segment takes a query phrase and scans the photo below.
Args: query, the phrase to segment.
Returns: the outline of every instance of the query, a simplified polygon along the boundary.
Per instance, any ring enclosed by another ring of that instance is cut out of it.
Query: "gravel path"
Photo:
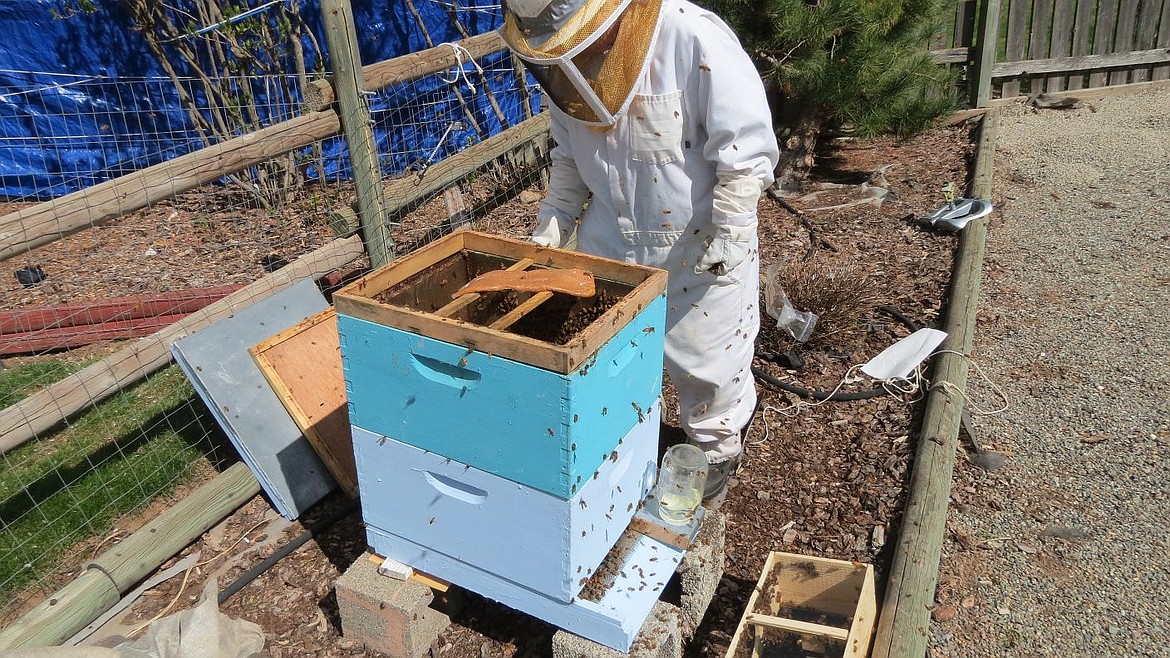
[[[974,357],[1011,403],[1002,414],[972,418],[976,437],[987,447],[1011,454],[1002,470],[986,472],[961,459],[957,467],[931,642],[931,656],[1170,656],[1170,472],[1170,172],[1170,88],[1090,101],[1085,108],[1064,112],[1012,106],[1002,112],[994,179],[996,213],[990,226]],[[998,406],[993,390],[972,371],[971,402],[985,410]]]

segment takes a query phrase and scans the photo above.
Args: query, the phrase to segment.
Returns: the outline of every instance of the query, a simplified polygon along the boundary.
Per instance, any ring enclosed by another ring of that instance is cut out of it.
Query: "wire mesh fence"
[[[269,294],[292,280],[314,277],[324,291],[367,265],[350,210],[357,195],[336,109],[312,110],[304,105],[306,86],[324,75],[298,71],[245,77],[249,89],[275,90],[251,95],[251,118],[232,129],[212,130],[192,117],[199,113],[210,124],[241,109],[206,90],[205,75],[125,79],[100,75],[53,75],[51,83],[16,88],[1,86],[0,161],[17,164],[0,170],[0,246],[6,247],[0,308],[0,558],[1,626],[6,626],[124,535],[238,458],[237,452],[169,353],[172,342]],[[543,133],[524,121],[540,110],[536,90],[503,49],[479,57],[439,41],[433,47],[450,52],[450,66],[402,70],[402,81],[368,94],[393,254],[398,254],[456,227],[471,226],[520,235],[528,219],[492,215],[503,199],[538,181],[544,154],[527,142]],[[422,14],[438,12],[470,26],[469,13],[498,16],[498,6],[458,6],[423,0]],[[523,138],[494,147],[495,135],[520,129]],[[415,40],[430,40],[421,21]]]

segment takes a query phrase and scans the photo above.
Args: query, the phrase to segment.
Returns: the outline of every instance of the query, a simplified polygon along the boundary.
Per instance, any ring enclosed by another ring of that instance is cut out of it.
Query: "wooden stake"
[[[118,602],[119,597],[229,514],[260,492],[260,485],[245,464],[237,463],[93,561],[81,575],[0,633],[0,652],[25,647],[44,647],[57,645],[72,636]]]
[[[991,97],[991,90],[992,72],[996,59],[998,44],[1001,0],[987,0],[984,4],[980,18],[980,40],[978,45],[977,76],[972,87],[971,105],[978,108],[986,107]]]

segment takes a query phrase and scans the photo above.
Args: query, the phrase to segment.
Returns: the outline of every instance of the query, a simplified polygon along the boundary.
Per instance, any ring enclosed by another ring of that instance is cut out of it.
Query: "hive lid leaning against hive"
[[[654,299],[665,294],[666,271],[473,231],[462,231],[443,237],[357,280],[334,294],[334,302],[340,313],[485,352],[560,373],[572,373]],[[576,268],[593,273],[600,290],[620,291],[621,299],[563,345],[468,321],[468,313],[445,315],[452,293],[474,277],[451,262],[462,254],[497,260],[500,266],[565,269]]]

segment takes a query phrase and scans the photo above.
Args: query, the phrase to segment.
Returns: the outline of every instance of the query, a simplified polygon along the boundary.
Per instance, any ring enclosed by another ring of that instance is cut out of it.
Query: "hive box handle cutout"
[[[488,493],[484,490],[467,484],[437,473],[426,471],[423,474],[427,482],[439,492],[444,495],[471,504],[481,504],[487,499]]]
[[[475,371],[437,359],[416,354],[412,354],[412,365],[425,378],[436,383],[454,388],[467,390],[475,387],[481,379],[481,374]]]
[[[635,342],[631,341],[626,343],[614,357],[611,361],[608,374],[612,378],[617,377],[626,367],[639,353],[638,347]]]

